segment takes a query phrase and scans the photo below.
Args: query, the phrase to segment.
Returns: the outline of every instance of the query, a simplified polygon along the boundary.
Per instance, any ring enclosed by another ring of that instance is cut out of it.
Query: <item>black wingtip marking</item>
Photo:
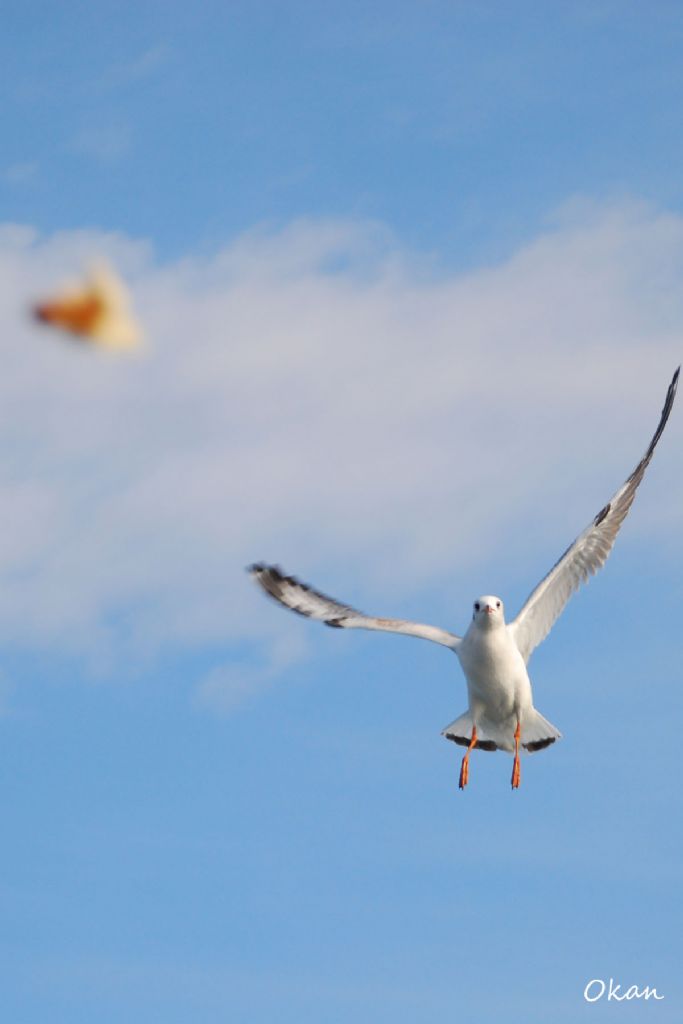
[[[302,582],[294,576],[286,575],[279,566],[258,562],[249,566],[247,570],[268,596],[295,613],[304,617],[317,620],[334,628],[341,628],[347,625],[348,617],[359,616],[363,617],[363,613],[341,603],[317,590],[308,584]],[[327,609],[316,608],[314,601],[311,607],[299,607],[297,595],[305,594],[329,605]],[[331,615],[329,619],[322,618],[324,611]]]
[[[278,582],[289,581],[293,579],[284,575],[280,567],[276,565],[269,565],[264,562],[255,562],[248,566],[246,571],[253,575],[261,575],[266,576]]]
[[[268,565],[262,562],[256,562],[247,567],[247,571],[252,575],[260,577],[264,577],[269,581],[279,584],[285,583],[294,585],[304,590],[310,589],[306,584],[302,583],[292,576],[286,576],[278,565]]]
[[[679,366],[675,371],[668,389],[659,424],[652,441],[650,447],[648,454],[651,454],[661,435],[668,420],[676,394],[679,376],[681,367]]]
[[[675,372],[668,388],[667,393],[657,429],[643,458],[629,478],[627,482],[631,481],[642,475],[651,460],[654,451],[660,439],[668,421],[673,405],[677,389],[678,381],[681,367],[679,366]]]

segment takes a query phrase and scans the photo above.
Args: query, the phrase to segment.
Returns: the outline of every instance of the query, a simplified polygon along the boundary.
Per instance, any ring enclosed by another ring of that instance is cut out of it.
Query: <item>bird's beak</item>
[[[494,609],[492,606],[488,605],[485,608],[485,614],[489,614],[493,613]]]

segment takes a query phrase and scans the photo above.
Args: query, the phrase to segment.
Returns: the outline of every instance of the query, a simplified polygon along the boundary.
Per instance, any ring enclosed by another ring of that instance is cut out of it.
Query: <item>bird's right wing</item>
[[[637,490],[668,420],[674,402],[680,369],[675,371],[669,386],[658,426],[645,454],[627,480],[589,525],[569,547],[555,565],[534,590],[510,627],[522,656],[527,662],[532,651],[545,638],[571,596],[579,586],[603,566],[611,550],[619,530],[632,504]]]
[[[249,567],[249,572],[266,593],[286,607],[297,613],[323,622],[328,626],[340,628],[359,628],[397,633],[425,639],[453,649],[462,641],[460,637],[437,627],[395,619],[370,617],[317,591],[293,577],[284,575],[277,566],[267,566],[261,562]]]

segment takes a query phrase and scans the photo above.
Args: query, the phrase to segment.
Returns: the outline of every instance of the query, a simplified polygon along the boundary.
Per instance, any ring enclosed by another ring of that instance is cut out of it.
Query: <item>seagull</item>
[[[521,782],[520,747],[531,753],[547,748],[561,737],[561,732],[535,709],[527,666],[533,650],[545,639],[573,593],[604,565],[663,432],[673,406],[680,369],[676,370],[669,386],[659,423],[645,454],[627,480],[562,555],[529,596],[514,620],[506,624],[503,601],[495,595],[484,595],[474,600],[472,619],[463,637],[434,626],[401,620],[368,616],[323,594],[272,565],[257,562],[247,569],[265,592],[290,610],[336,628],[357,628],[403,634],[428,640],[455,651],[466,679],[469,699],[468,710],[444,729],[441,735],[466,748],[460,768],[459,787],[462,791],[468,783],[470,753],[474,748],[487,751],[503,750],[514,755],[511,784],[514,791]]]

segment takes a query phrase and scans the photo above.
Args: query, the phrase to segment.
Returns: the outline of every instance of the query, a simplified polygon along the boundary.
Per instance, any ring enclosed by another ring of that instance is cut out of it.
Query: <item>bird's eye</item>
[[[480,609],[480,603],[476,601],[474,606],[476,611],[479,611]]]
[[[496,603],[496,607],[499,608],[500,608],[501,604],[502,603],[498,600]]]

